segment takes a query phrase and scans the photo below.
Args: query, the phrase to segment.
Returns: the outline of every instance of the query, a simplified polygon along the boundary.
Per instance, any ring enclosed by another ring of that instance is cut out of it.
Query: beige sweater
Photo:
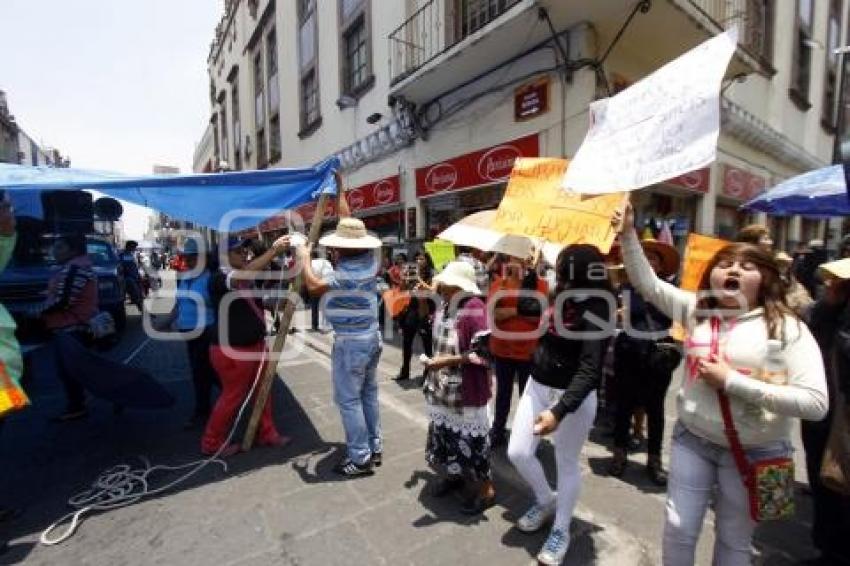
[[[758,308],[747,313],[723,321],[720,333],[720,355],[732,368],[727,378],[725,391],[729,395],[734,422],[744,447],[763,445],[773,441],[790,439],[793,419],[820,420],[826,415],[828,405],[827,390],[821,354],[818,346],[806,325],[789,315],[784,322],[784,341],[769,340],[762,309]],[[678,392],[677,401],[680,420],[691,432],[716,444],[727,445],[722,418],[716,392],[697,377],[697,359],[710,356],[711,336],[710,322],[695,317],[696,295],[678,288],[657,278],[646,260],[636,234],[629,231],[622,236],[623,260],[629,279],[639,293],[672,319],[681,322],[687,330],[685,375]]]

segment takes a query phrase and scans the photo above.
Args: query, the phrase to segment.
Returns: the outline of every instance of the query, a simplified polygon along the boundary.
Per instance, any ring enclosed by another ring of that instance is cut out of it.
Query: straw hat
[[[782,264],[789,264],[793,262],[793,258],[784,251],[779,251],[775,256],[776,261]]]
[[[819,267],[819,272],[821,276],[833,277],[844,280],[850,279],[850,258],[843,259],[824,264]]]
[[[645,254],[652,253],[658,256],[662,262],[660,267],[661,275],[668,276],[674,274],[678,271],[680,259],[678,250],[674,247],[654,239],[645,239],[641,241]]]
[[[448,286],[457,287],[466,292],[481,296],[481,291],[477,284],[475,270],[471,264],[463,261],[452,261],[446,265],[442,272],[433,278],[434,283]]]
[[[322,237],[319,242],[320,245],[332,248],[357,249],[371,249],[380,248],[382,244],[381,240],[368,234],[364,223],[358,219],[349,217],[340,219],[336,231]]]

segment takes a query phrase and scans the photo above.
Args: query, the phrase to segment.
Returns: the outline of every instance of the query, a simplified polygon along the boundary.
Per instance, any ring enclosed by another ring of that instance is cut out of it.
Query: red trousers
[[[234,359],[226,354],[225,350],[216,345],[211,346],[210,351],[211,362],[220,379],[222,390],[209,418],[201,443],[202,452],[209,454],[215,453],[225,442],[239,410],[260,370],[261,361],[259,359],[265,347],[264,341],[253,346],[228,348],[247,354],[251,354],[257,360],[246,360]],[[272,444],[280,438],[273,422],[271,396],[269,396],[262,413],[258,430],[257,444]],[[251,410],[251,404],[245,409],[248,415]]]

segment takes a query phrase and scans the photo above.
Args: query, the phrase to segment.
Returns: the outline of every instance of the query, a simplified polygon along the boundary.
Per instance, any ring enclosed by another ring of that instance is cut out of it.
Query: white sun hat
[[[481,291],[476,282],[476,275],[474,267],[469,263],[462,261],[452,261],[446,265],[442,272],[433,278],[434,283],[448,286],[457,287],[466,292],[481,296]]]
[[[850,258],[843,259],[823,264],[819,268],[819,272],[822,277],[824,276],[845,280],[850,278]]]
[[[358,249],[371,249],[380,248],[382,244],[381,240],[367,233],[365,225],[360,219],[350,218],[341,218],[335,231],[322,237],[318,243],[322,246],[333,248]]]

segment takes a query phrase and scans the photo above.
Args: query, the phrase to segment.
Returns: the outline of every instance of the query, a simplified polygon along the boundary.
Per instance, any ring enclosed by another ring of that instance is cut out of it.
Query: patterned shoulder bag
[[[733,457],[749,496],[750,517],[755,521],[763,521],[785,519],[793,516],[795,510],[794,501],[794,465],[792,457],[777,457],[753,461],[749,461],[741,444],[733,419],[728,396],[722,391],[717,392],[724,423],[724,429]],[[720,322],[718,318],[711,318],[711,353],[719,357],[719,334]]]

